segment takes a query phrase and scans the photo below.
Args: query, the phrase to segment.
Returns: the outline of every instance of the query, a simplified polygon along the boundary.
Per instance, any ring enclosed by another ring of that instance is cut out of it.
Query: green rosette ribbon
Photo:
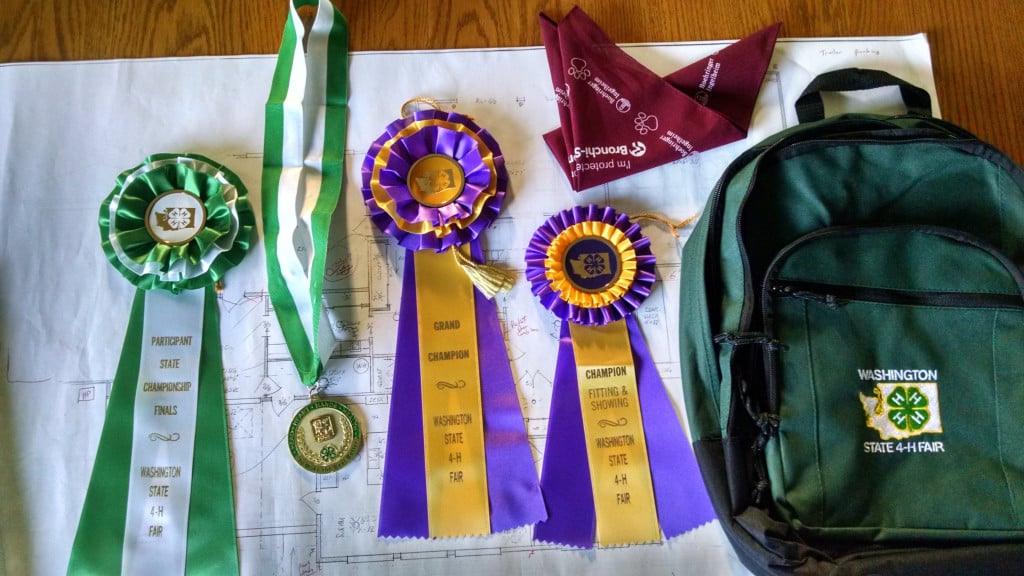
[[[115,188],[103,202],[98,216],[102,247],[107,260],[137,288],[110,396],[107,412],[68,567],[68,574],[181,574],[217,576],[239,572],[221,351],[217,289],[226,272],[241,261],[252,243],[255,220],[242,179],[220,164],[196,154],[156,154],[118,176]]]
[[[210,159],[196,154],[153,154],[137,167],[125,171],[118,176],[114,190],[101,205],[99,223],[104,253],[113,266],[127,279],[141,290],[162,289],[174,293],[215,284],[223,278],[225,272],[239,263],[250,248],[255,219],[247,197],[247,190],[237,175]],[[205,224],[194,237],[186,242],[174,245],[164,244],[155,239],[147,227],[146,218],[152,203],[159,195],[176,190],[185,191],[197,198],[205,211]]]

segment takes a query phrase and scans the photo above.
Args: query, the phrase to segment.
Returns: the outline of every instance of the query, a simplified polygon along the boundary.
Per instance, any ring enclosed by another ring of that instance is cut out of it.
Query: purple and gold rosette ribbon
[[[549,517],[534,528],[536,540],[583,548],[597,544],[612,546],[658,541],[680,535],[715,518],[688,441],[633,314],[650,294],[656,278],[654,254],[639,225],[610,208],[591,205],[565,210],[551,217],[536,230],[526,251],[526,275],[538,300],[562,321],[541,482]]]
[[[391,123],[371,147],[363,164],[363,195],[373,223],[406,249],[391,406],[378,533],[381,537],[435,538],[487,534],[534,523],[547,517],[493,297],[483,292],[476,272],[484,254],[478,238],[496,219],[506,194],[508,178],[500,148],[492,136],[465,115],[426,109]]]
[[[439,252],[471,242],[492,224],[500,211],[507,190],[508,176],[503,157],[497,143],[490,134],[464,115],[436,110],[425,110],[392,122],[371,147],[363,163],[363,195],[372,220],[382,231],[398,240],[399,244],[410,250],[432,249]],[[439,169],[417,171],[419,161],[436,159]]]
[[[602,325],[628,317],[650,294],[656,280],[654,256],[651,252],[649,239],[642,235],[639,225],[632,223],[626,215],[616,213],[612,208],[590,205],[565,210],[548,219],[534,234],[527,251],[527,278],[541,303],[561,319],[584,325]]]

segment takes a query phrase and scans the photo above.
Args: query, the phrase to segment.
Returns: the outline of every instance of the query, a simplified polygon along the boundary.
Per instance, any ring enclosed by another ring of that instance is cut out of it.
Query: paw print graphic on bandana
[[[653,115],[649,115],[643,112],[639,112],[634,121],[635,129],[642,135],[646,135],[650,132],[657,130],[659,125],[657,117]]]
[[[586,68],[587,63],[584,59],[578,58],[572,58],[570,61],[570,66],[567,73],[576,80],[583,80],[587,79],[592,75],[591,71]]]

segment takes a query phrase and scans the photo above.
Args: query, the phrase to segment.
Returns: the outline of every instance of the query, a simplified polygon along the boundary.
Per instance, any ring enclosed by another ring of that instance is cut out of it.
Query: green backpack
[[[1005,155],[952,124],[929,117],[928,93],[881,72],[848,69],[819,76],[797,103],[801,124],[766,140],[740,156],[725,170],[683,251],[680,338],[683,385],[691,436],[706,485],[724,530],[747,568],[760,573],[1016,573],[1024,571],[1024,252],[1024,173]],[[864,89],[882,85],[899,85],[909,114],[895,117],[855,114],[823,120],[820,92]]]

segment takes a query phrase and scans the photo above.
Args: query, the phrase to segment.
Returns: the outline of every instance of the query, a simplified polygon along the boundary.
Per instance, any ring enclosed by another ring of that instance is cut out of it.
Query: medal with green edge
[[[358,421],[352,411],[345,405],[335,400],[319,397],[314,388],[310,403],[304,406],[294,415],[288,430],[288,444],[291,455],[302,468],[317,474],[329,474],[337,471],[353,460],[358,453],[362,444],[362,431]]]

